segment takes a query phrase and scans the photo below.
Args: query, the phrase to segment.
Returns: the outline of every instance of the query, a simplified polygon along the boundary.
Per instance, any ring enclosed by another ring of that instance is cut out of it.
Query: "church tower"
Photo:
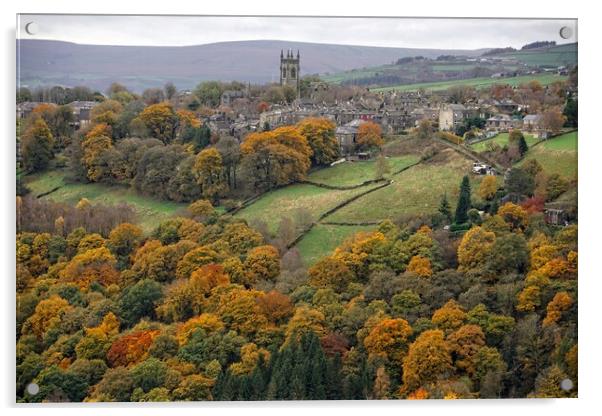
[[[294,88],[297,93],[297,99],[300,95],[300,55],[298,50],[296,57],[290,48],[285,55],[281,49],[280,64],[280,86],[288,85]]]

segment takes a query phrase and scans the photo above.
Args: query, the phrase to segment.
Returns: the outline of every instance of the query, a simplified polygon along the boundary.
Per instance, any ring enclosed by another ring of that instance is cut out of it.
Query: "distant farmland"
[[[487,77],[448,81],[400,85],[394,86],[371,89],[375,92],[390,91],[416,91],[420,89],[435,91],[445,90],[453,86],[469,86],[478,89],[490,87],[497,84],[502,85],[518,86],[533,81],[537,81],[544,85],[548,85],[558,81],[564,81],[568,77],[547,73],[529,75],[505,78],[493,78]]]
[[[479,59],[460,57],[447,57],[443,59],[425,59],[420,57],[415,59],[402,59],[393,64],[358,68],[341,72],[321,75],[324,81],[335,84],[345,84],[358,85],[373,88],[385,88],[410,85],[442,83],[465,80],[488,79],[492,75],[498,73],[510,74],[516,72],[523,75],[534,69],[555,69],[561,66],[573,66],[577,64],[577,53],[578,45],[575,43],[563,45],[493,54],[482,55]]]
[[[556,46],[505,53],[497,55],[502,58],[513,59],[530,66],[551,67],[556,67],[566,65],[572,65],[577,63],[578,45],[577,43],[572,43],[570,44],[560,45]]]

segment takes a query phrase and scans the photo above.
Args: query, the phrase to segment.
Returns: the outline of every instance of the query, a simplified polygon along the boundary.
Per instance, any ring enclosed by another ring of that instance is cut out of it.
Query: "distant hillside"
[[[201,80],[245,81],[256,83],[278,81],[279,54],[281,49],[301,50],[301,74],[332,73],[353,69],[387,64],[408,56],[421,56],[433,58],[443,54],[452,55],[479,56],[485,50],[455,50],[369,47],[266,40],[214,43],[205,45],[177,47],[121,46],[87,45],[45,40],[17,40],[17,56],[20,73],[21,85],[32,87],[40,85],[85,85],[104,91],[111,82],[118,81],[139,92],[147,87],[160,86],[171,80],[179,88],[192,88]]]
[[[577,64],[578,43],[518,50],[511,48],[501,48],[488,50],[480,56],[440,56],[436,59],[406,58],[397,60],[395,64],[388,64],[332,73],[323,78],[328,82],[337,84],[358,85],[372,88],[393,87],[426,83],[441,83],[500,76],[509,77],[529,74],[548,69],[554,69],[560,66],[571,66]]]
[[[509,59],[514,59],[526,65],[544,67],[554,67],[572,65],[577,65],[578,49],[578,43],[570,43],[561,45],[540,47],[505,53],[501,53],[493,56]]]

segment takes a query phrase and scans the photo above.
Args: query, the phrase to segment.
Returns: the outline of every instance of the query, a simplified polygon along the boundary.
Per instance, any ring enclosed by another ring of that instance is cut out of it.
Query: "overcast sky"
[[[459,19],[375,18],[253,17],[154,16],[47,15],[21,15],[17,31],[21,39],[51,39],[85,44],[174,46],[195,45],[227,41],[267,39],[372,46],[459,49],[470,49],[513,46],[517,48],[527,43],[539,40],[554,40],[558,43],[576,42],[577,38],[577,25],[576,20]],[[571,27],[573,36],[565,41],[558,33],[563,26]],[[24,26],[33,21],[37,27],[37,32],[34,36],[27,33]]]

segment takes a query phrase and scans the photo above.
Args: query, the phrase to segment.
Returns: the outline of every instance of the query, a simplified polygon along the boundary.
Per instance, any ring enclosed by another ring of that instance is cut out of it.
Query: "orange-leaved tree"
[[[402,391],[408,394],[424,386],[428,383],[433,382],[442,377],[448,376],[453,370],[449,343],[445,339],[443,331],[439,330],[427,330],[420,334],[416,340],[411,344],[403,363],[403,382]]]
[[[335,135],[336,124],[327,118],[307,118],[296,124],[299,130],[306,138],[313,152],[311,159],[314,165],[326,165],[331,163],[339,157],[339,145]]]
[[[376,324],[365,338],[363,342],[365,347],[369,354],[381,355],[387,358],[396,364],[401,365],[407,351],[410,337],[412,334],[412,328],[406,320],[400,318],[394,319],[386,318]]]
[[[310,158],[312,151],[305,136],[301,134],[295,126],[285,126],[274,130],[249,134],[241,146],[243,157],[243,162],[251,172],[256,189],[273,187],[297,181],[303,179],[311,164]]]
[[[373,148],[380,148],[384,143],[382,136],[382,131],[381,127],[377,124],[371,121],[368,121],[361,124],[358,128],[356,141],[357,145],[360,150],[369,150]]]

